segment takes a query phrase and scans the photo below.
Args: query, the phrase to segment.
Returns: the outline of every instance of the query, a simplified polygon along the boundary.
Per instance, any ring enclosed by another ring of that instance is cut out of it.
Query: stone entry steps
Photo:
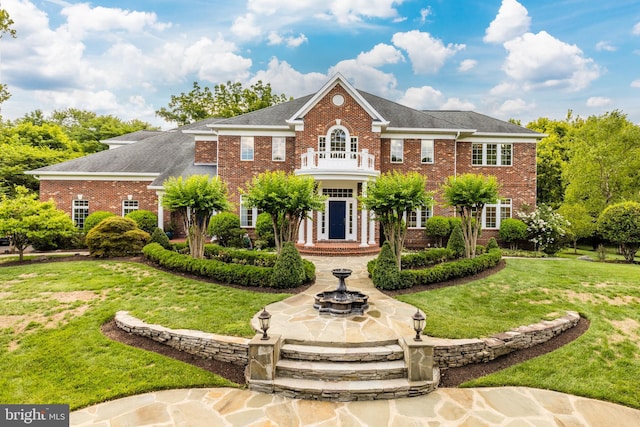
[[[435,390],[439,381],[439,371],[435,368],[433,381],[416,381],[412,382],[408,380],[408,368],[404,359],[404,351],[397,341],[383,341],[376,343],[362,343],[358,346],[353,343],[337,343],[289,342],[285,340],[281,346],[273,380],[250,380],[249,385],[250,390],[281,394],[292,398],[314,400],[331,400],[344,401],[389,399],[422,395]]]

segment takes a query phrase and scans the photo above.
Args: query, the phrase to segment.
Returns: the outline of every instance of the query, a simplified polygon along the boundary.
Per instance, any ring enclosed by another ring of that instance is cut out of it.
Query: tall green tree
[[[571,204],[579,203],[584,205],[592,217],[597,217],[607,206],[627,200],[640,200],[640,174],[640,126],[633,124],[621,111],[615,111],[599,116],[591,116],[579,127],[574,130],[571,135],[570,160],[566,168],[565,177],[568,183],[564,200]]]
[[[584,205],[580,204],[570,204],[564,203],[557,211],[567,220],[569,224],[568,228],[569,236],[573,243],[574,253],[577,253],[577,244],[578,240],[592,236],[596,229],[596,219],[591,216]]]
[[[620,245],[624,257],[626,261],[631,263],[634,261],[635,255],[640,248],[640,203],[634,202],[622,202],[607,207],[600,215],[597,222],[597,229],[604,238],[616,244]]]
[[[156,111],[157,115],[168,121],[177,123],[179,125],[184,125],[211,117],[232,117],[291,100],[283,94],[274,94],[269,83],[265,84],[260,80],[246,89],[240,82],[229,82],[215,85],[213,91],[208,87],[201,87],[197,82],[193,82],[193,89],[187,93],[183,92],[179,95],[172,95],[168,107],[163,107]]]
[[[56,209],[54,201],[40,202],[35,194],[31,193],[24,187],[17,187],[15,197],[10,198],[5,195],[0,195],[0,236],[9,236],[11,243],[18,251],[20,260],[23,260],[24,251],[35,239],[44,240],[52,240],[59,237],[71,237],[75,231],[75,227],[72,221],[64,211]]]
[[[481,226],[481,216],[485,205],[497,202],[499,187],[498,182],[495,176],[486,176],[478,174],[472,174],[468,173],[457,176],[450,176],[442,186],[443,197],[447,205],[455,208],[462,221],[461,226],[465,243],[465,257],[475,259],[477,240]]]
[[[4,34],[9,34],[12,38],[16,38],[16,30],[12,28],[14,21],[10,17],[7,11],[3,9],[0,9],[0,38],[1,40]],[[9,99],[11,95],[7,89],[7,86],[0,81],[0,104]]]
[[[367,186],[366,194],[359,198],[364,208],[374,212],[376,219],[380,222],[385,238],[389,242],[391,251],[396,260],[397,269],[401,270],[401,256],[406,236],[407,228],[404,216],[415,209],[432,204],[433,200],[432,194],[426,191],[426,177],[415,172],[411,172],[404,174],[394,170],[383,174],[374,180],[370,180]]]
[[[94,112],[71,108],[63,110],[57,110],[53,112],[48,120],[60,126],[72,141],[77,142],[84,153],[91,153],[108,149],[107,145],[101,143],[100,141],[141,130],[158,130],[158,127],[154,127],[149,123],[136,119],[125,121],[114,116],[110,115],[99,115]]]
[[[318,194],[315,181],[312,177],[298,176],[280,171],[262,173],[254,177],[249,185],[243,190],[244,198],[247,207],[256,207],[271,216],[277,253],[280,254],[284,244],[288,242],[294,243],[302,220],[306,218],[311,211],[319,210],[324,208],[325,197]]]
[[[562,204],[567,184],[563,175],[569,160],[570,134],[571,130],[580,124],[580,120],[573,120],[571,111],[569,111],[565,120],[560,121],[541,118],[528,124],[526,128],[549,135],[539,142],[537,146],[536,157],[537,181],[537,202],[557,208]]]
[[[209,223],[214,212],[221,212],[229,209],[230,205],[227,199],[227,186],[217,176],[212,178],[207,175],[193,175],[185,179],[178,177],[171,177],[163,183],[165,192],[162,198],[163,206],[172,211],[178,212],[182,218],[187,235],[191,257],[200,259],[204,257],[204,247]]]

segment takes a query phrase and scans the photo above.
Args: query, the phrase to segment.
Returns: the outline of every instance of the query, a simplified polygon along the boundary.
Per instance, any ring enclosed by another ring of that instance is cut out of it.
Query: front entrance
[[[346,236],[345,226],[346,212],[346,201],[329,201],[329,239],[335,239],[344,240]]]

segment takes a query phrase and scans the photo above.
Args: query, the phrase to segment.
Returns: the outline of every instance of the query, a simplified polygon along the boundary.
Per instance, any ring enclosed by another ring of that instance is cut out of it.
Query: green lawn
[[[481,337],[522,325],[533,323],[541,319],[558,317],[568,310],[576,311],[591,321],[591,328],[576,341],[554,352],[486,377],[465,384],[464,386],[490,386],[517,385],[549,389],[616,402],[640,409],[640,390],[637,385],[640,378],[640,266],[611,263],[594,263],[569,259],[508,259],[506,268],[490,277],[459,286],[402,296],[398,298],[419,307],[428,315],[426,333],[435,336],[455,338]]]
[[[143,320],[176,328],[193,328],[221,334],[251,337],[253,333],[249,326],[249,319],[266,304],[285,298],[286,294],[262,294],[195,281],[164,273],[141,264],[115,261],[79,261],[0,267],[0,403],[68,403],[74,408],[127,395],[168,388],[231,385],[223,379],[207,372],[161,356],[115,343],[102,336],[99,327],[119,310],[127,310]],[[398,297],[423,309],[428,315],[426,332],[434,336],[466,338],[484,336],[564,314],[564,310],[576,310],[591,320],[591,328],[581,338],[557,351],[465,385],[521,385],[544,388],[616,402],[640,409],[640,393],[637,386],[640,373],[640,265],[603,264],[571,259],[508,259],[506,268],[488,278],[453,287]]]
[[[160,389],[190,387],[209,387],[233,385],[221,377],[177,361],[110,341],[101,334],[100,325],[114,316],[117,310],[128,310],[134,315],[147,321],[177,328],[191,328],[223,334],[249,337],[254,336],[248,321],[264,305],[285,298],[286,294],[261,294],[187,279],[171,275],[137,263],[106,261],[80,261],[49,263],[0,268],[0,403],[69,403],[72,409],[115,398]]]

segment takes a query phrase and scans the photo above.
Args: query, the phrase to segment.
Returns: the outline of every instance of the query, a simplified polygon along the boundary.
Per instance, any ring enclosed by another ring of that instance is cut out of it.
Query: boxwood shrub
[[[216,259],[195,259],[188,255],[165,249],[157,243],[151,243],[143,248],[143,253],[146,258],[163,267],[174,271],[185,272],[209,278],[221,283],[226,283],[244,286],[267,287],[271,286],[272,267],[258,266],[245,263],[226,262]],[[315,279],[315,266],[307,260],[303,260],[305,274],[306,278],[305,282],[309,282]],[[250,251],[237,251],[248,253]]]
[[[469,276],[476,274],[498,265],[502,257],[502,253],[500,249],[492,249],[473,259],[462,259],[455,261],[439,263],[426,268],[418,269],[404,269],[400,271],[400,280],[394,284],[394,288],[383,287],[374,280],[374,284],[381,289],[404,289],[419,285],[426,285]],[[377,258],[369,262],[367,266],[369,274],[373,277],[377,264]],[[410,255],[403,255],[403,269],[405,264],[404,258]]]

